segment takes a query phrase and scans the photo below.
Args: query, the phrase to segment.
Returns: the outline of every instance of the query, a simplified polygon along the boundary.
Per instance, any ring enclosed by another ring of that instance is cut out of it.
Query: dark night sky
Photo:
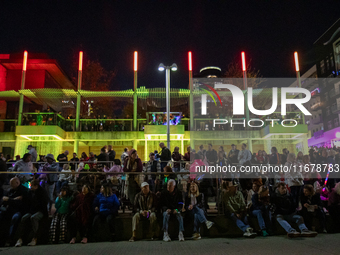
[[[164,87],[165,75],[157,71],[158,63],[171,64],[176,61],[180,71],[171,74],[172,87],[187,87],[188,82],[187,65],[187,51],[192,50],[194,58],[194,73],[204,66],[215,65],[225,70],[227,66],[235,57],[239,57],[242,50],[246,51],[247,59],[251,58],[253,67],[260,70],[264,77],[294,77],[293,51],[298,50],[300,57],[302,73],[314,64],[313,42],[321,36],[340,16],[340,1],[314,0],[256,1],[249,0],[221,1],[187,1],[183,0],[153,1],[131,1],[127,0],[115,1],[25,1],[21,2],[12,0],[0,2],[0,53],[15,53],[27,50],[32,53],[46,53],[51,57],[57,59],[65,71],[69,72],[73,53],[80,50],[84,51],[88,58],[97,59],[109,70],[117,70],[117,75],[114,81],[113,89],[126,89],[133,88],[133,51],[137,50],[139,54],[138,86],[155,87]]]

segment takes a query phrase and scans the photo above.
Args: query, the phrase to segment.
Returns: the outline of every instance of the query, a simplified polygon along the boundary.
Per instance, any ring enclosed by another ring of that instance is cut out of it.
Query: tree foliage
[[[247,64],[246,69],[247,79],[248,77],[247,83],[248,87],[257,88],[261,82],[262,78],[262,75],[260,74],[260,70],[255,69],[251,64],[251,59]],[[242,64],[239,60],[233,59],[235,60],[230,63],[229,63],[226,71],[224,75],[227,78],[243,78]],[[233,84],[242,89],[244,88],[243,80],[239,79],[235,79],[234,81],[233,79]]]

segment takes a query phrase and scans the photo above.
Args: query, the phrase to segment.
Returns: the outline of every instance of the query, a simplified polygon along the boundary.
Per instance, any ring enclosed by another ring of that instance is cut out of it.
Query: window
[[[330,107],[327,107],[326,110],[326,115],[330,115]]]
[[[339,125],[338,118],[335,118],[334,121],[334,127],[338,127]]]
[[[321,74],[325,73],[325,62],[326,61],[322,60],[320,62],[320,70]]]
[[[335,42],[334,42],[333,46],[334,52],[334,56],[336,71],[339,71],[340,69],[340,38]]]

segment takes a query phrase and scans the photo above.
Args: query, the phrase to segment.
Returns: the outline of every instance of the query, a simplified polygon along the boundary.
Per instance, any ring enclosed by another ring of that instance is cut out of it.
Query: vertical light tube
[[[27,68],[28,52],[26,51],[24,51],[23,62],[22,72],[21,83],[21,90],[23,90],[25,89],[25,85],[26,73]],[[22,93],[22,91],[19,91],[20,96],[19,103],[18,123],[18,126],[21,126],[22,122],[23,108],[24,100],[24,96]]]
[[[134,105],[133,122],[133,129],[134,131],[138,131],[137,128],[137,113],[138,115],[137,108],[138,101],[137,92],[137,79],[138,61],[138,53],[136,50],[134,53]]]

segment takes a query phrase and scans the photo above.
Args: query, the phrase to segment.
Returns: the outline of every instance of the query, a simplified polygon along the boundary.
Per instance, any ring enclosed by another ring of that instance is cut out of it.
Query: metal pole
[[[134,105],[133,122],[133,128],[134,126],[133,130],[136,131],[137,131],[137,104],[138,100],[137,95],[137,71],[134,71]]]
[[[189,99],[190,115],[190,131],[193,131],[194,129],[194,111],[193,94],[193,90],[192,71],[189,71],[189,83],[190,95]]]
[[[246,71],[243,71],[243,79],[244,83],[245,97],[245,103],[246,119],[246,128],[248,127],[249,115],[248,102],[247,97],[248,99],[248,93],[247,88],[248,90],[247,81],[247,76]]]
[[[296,72],[298,84],[299,88],[300,88],[302,87],[301,82],[300,75],[300,71],[298,71]],[[305,124],[305,118],[304,114],[301,113],[302,117],[302,124]],[[300,92],[299,94],[299,98],[302,98],[302,94]]]
[[[76,121],[76,131],[80,131],[79,126],[80,128],[80,115],[81,101],[81,97],[80,92],[82,84],[82,72],[83,52],[81,52],[83,51],[79,52],[79,60],[78,77],[78,83],[77,90],[78,88],[77,95],[77,104]]]
[[[167,121],[167,147],[170,151],[170,67],[166,67],[166,103]]]
[[[24,52],[23,65],[22,71],[21,86],[21,90],[24,90],[25,88],[25,81],[26,75],[27,61],[28,55],[27,51]],[[24,98],[24,94],[23,96],[22,91],[20,91],[19,107],[18,122],[18,126],[21,126],[22,120],[23,110]]]

